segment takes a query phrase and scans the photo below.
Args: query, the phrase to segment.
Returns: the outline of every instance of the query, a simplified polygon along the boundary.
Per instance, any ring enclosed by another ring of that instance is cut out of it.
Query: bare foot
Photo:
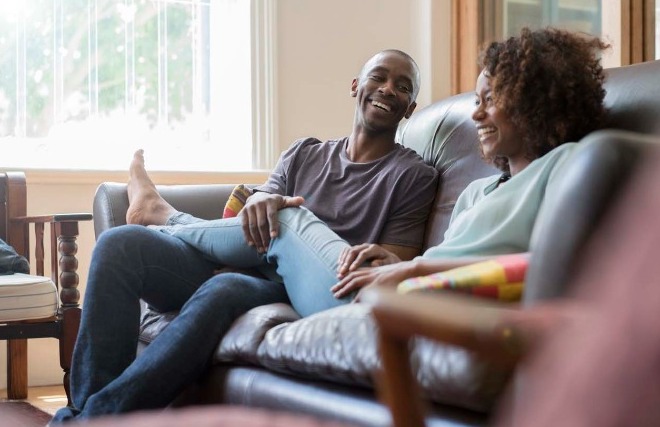
[[[152,181],[146,172],[144,161],[144,151],[140,149],[135,153],[129,169],[130,178],[127,186],[129,202],[129,206],[126,215],[126,220],[127,224],[149,225],[164,225],[169,217],[177,211],[172,206],[161,197]]]

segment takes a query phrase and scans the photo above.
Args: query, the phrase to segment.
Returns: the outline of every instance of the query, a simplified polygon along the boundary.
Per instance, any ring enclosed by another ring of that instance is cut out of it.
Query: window
[[[564,28],[569,30],[586,32],[602,38],[612,47],[603,56],[602,66],[608,68],[648,61],[660,56],[660,33],[656,24],[660,19],[660,7],[655,0],[608,1],[598,0],[504,0],[474,1],[452,0],[453,30],[457,36],[453,42],[454,57],[452,63],[452,93],[458,93],[472,90],[479,71],[476,65],[479,48],[486,42],[518,34],[523,25],[533,28],[549,26]]]
[[[145,148],[150,170],[250,170],[255,165],[253,135],[259,128],[254,123],[253,90],[255,79],[253,74],[254,12],[261,1],[231,0],[23,0],[0,2],[0,151],[0,168],[125,169],[135,148]]]
[[[500,40],[507,37],[518,35],[523,27],[538,28],[552,26],[575,31],[581,31],[597,36],[601,35],[601,5],[599,0],[497,0],[492,2],[488,2],[484,5],[493,9],[489,11],[485,11],[484,20],[485,40]]]

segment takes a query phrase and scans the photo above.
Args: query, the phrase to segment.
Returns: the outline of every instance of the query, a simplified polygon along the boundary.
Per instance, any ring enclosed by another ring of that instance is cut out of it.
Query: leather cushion
[[[370,314],[370,307],[364,304],[350,304],[332,309],[293,322],[283,323],[268,330],[258,348],[257,358],[261,365],[274,371],[314,379],[320,379],[352,385],[373,387],[373,374],[382,366],[378,353],[376,326]],[[424,394],[435,402],[455,405],[478,411],[488,411],[509,380],[510,370],[497,367],[460,348],[419,339],[415,343],[411,358],[411,364]]]
[[[299,377],[368,388],[374,388],[373,373],[382,366],[377,351],[376,325],[370,314],[370,308],[365,304],[350,304],[327,310],[302,319],[289,305],[278,303],[254,308],[237,319],[220,343],[214,355],[214,364],[250,364],[264,367],[274,371]],[[419,339],[414,342],[411,357],[411,364],[424,394],[435,402],[453,405],[481,412],[489,411],[509,379],[510,371],[493,365],[460,348]],[[151,311],[146,314],[140,338],[142,342],[150,342],[176,316],[175,312],[161,314]]]
[[[257,355],[258,349],[268,330],[281,324],[286,324],[300,319],[300,315],[288,304],[274,303],[251,309],[236,320],[222,339],[214,354],[214,362],[218,363],[225,362],[243,362],[260,365]]]

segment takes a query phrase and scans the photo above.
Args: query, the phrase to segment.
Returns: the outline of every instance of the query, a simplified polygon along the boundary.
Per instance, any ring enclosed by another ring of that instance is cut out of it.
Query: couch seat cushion
[[[292,322],[282,323],[268,330],[258,348],[257,357],[259,364],[271,370],[312,379],[321,379],[335,382],[372,388],[374,384],[374,374],[381,366],[377,342],[376,326],[370,314],[370,307],[365,304],[347,304]],[[435,402],[455,405],[478,411],[489,411],[507,383],[511,373],[509,369],[502,368],[480,358],[476,354],[454,346],[435,343],[422,338],[411,343],[413,350],[411,357],[412,368],[425,395]]]
[[[260,366],[272,371],[314,380],[320,380],[372,389],[374,385],[374,374],[381,366],[377,345],[376,325],[371,317],[369,305],[363,304],[349,304],[324,311],[302,319],[288,304],[271,304],[252,309],[237,319],[219,344],[214,355],[213,364],[253,365]],[[411,365],[424,394],[434,402],[453,405],[481,412],[489,412],[510,378],[510,370],[502,368],[478,357],[474,354],[461,348],[419,339],[412,343]],[[145,317],[140,341],[149,342],[177,315],[173,312],[160,315],[152,312]]]

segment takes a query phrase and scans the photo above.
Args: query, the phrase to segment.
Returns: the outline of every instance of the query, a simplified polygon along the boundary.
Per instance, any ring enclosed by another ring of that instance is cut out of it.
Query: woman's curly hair
[[[553,28],[549,28],[533,31],[524,27],[519,37],[512,37],[502,42],[492,42],[481,54],[479,64],[490,78],[490,83],[496,104],[509,118],[512,124],[521,132],[528,158],[532,160],[542,156],[559,145],[571,141],[577,141],[590,132],[604,125],[607,112],[603,102],[605,92],[603,85],[605,77],[598,53],[610,46],[599,39],[582,33],[575,33]],[[492,160],[497,167],[504,171],[509,172],[508,159],[498,157]]]

